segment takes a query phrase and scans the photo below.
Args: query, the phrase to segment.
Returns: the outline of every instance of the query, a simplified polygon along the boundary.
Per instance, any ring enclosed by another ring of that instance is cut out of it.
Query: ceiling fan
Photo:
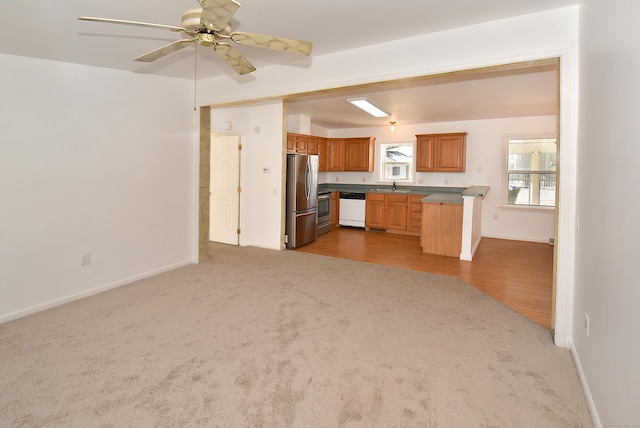
[[[233,0],[198,0],[203,9],[192,9],[185,11],[182,17],[182,27],[133,21],[91,17],[79,17],[80,20],[103,22],[163,29],[175,32],[187,34],[190,38],[177,40],[134,59],[135,61],[150,62],[157,60],[197,42],[203,46],[210,47],[240,75],[252,72],[257,69],[242,55],[242,53],[228,42],[271,49],[309,56],[313,47],[311,42],[252,33],[231,31],[230,20],[239,8],[240,4]]]

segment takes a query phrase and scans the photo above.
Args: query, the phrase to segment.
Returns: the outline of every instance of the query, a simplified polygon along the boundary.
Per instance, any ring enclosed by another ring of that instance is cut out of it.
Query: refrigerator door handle
[[[305,186],[305,191],[307,199],[308,201],[311,197],[312,182],[313,178],[311,173],[311,169],[309,164],[307,161],[306,168],[306,172],[305,170],[306,175]]]

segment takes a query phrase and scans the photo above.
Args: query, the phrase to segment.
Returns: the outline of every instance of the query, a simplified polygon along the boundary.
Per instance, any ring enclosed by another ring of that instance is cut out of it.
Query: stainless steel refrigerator
[[[296,248],[314,241],[317,236],[317,203],[318,155],[292,154],[287,154],[286,206],[286,235],[285,240],[287,248]]]

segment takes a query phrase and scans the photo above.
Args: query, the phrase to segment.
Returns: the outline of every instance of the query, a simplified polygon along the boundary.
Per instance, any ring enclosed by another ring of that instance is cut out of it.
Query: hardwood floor
[[[296,250],[310,253],[379,264],[457,277],[483,291],[529,319],[548,329],[551,325],[553,266],[553,246],[547,244],[487,238],[483,238],[475,254],[472,262],[462,261],[457,258],[424,254],[420,246],[419,237],[347,228],[334,228],[329,233],[319,236],[316,241]]]

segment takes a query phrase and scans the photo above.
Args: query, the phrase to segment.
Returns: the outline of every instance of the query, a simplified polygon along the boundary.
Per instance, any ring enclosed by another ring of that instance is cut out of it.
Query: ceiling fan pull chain
[[[198,43],[195,43],[194,54],[194,107],[193,105],[194,111],[197,111],[197,55]]]

